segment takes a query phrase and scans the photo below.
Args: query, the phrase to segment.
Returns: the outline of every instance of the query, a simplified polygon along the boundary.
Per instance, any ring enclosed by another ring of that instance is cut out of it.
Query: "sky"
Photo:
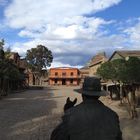
[[[0,0],[0,39],[4,38],[5,42],[5,49],[10,47],[11,51],[18,52],[22,57],[26,57],[26,51],[40,44],[45,46],[51,50],[54,58],[51,67],[61,67],[65,66],[72,67],[83,67],[96,53],[106,52],[107,56],[109,56],[116,50],[140,50],[140,0],[46,0],[42,1],[36,0]]]

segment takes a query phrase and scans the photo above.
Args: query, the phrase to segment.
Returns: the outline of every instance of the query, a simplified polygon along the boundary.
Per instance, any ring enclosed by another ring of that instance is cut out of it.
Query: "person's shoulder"
[[[114,116],[114,117],[118,118],[118,114],[113,110],[105,105],[104,104],[104,108],[106,112],[110,115]]]

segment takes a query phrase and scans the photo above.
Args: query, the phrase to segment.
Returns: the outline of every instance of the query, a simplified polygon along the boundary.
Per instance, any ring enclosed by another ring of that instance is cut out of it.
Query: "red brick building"
[[[75,68],[65,67],[60,67],[58,68],[51,68],[49,74],[49,84],[52,85],[79,85],[80,81],[80,74],[79,69]]]

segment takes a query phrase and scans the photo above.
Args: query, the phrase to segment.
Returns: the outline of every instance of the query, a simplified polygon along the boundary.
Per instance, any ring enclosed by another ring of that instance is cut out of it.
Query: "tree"
[[[111,78],[114,79],[112,80],[119,82],[119,83],[123,81],[122,80],[124,76],[124,72],[126,68],[126,63],[124,59],[116,59],[111,62],[112,64],[112,68],[115,70],[113,71],[115,76]]]
[[[133,84],[136,83],[140,83],[140,73],[139,75],[140,71],[140,58],[134,57],[129,57],[129,58],[126,62],[126,66],[124,70],[123,71],[124,78],[123,76],[124,79],[121,80],[125,83]]]
[[[30,68],[34,71],[40,72],[43,68],[47,68],[46,67],[51,65],[53,59],[52,52],[46,47],[42,45],[39,45],[35,48],[30,49],[32,50],[27,50],[26,59],[28,63]]]
[[[9,60],[7,56],[6,57],[6,53],[8,54],[10,54],[10,51],[5,52],[7,53],[4,52],[3,48],[4,44],[4,40],[2,39],[0,42],[0,96],[3,95],[7,95],[8,93],[14,86],[14,85],[16,86],[15,90],[19,85],[19,81],[21,81],[21,77],[22,75],[19,70],[17,66],[14,64],[13,63],[13,62]]]
[[[0,42],[0,60],[3,60],[4,58],[4,52],[3,48],[4,44],[4,40],[3,38]]]
[[[120,90],[121,102],[123,97],[123,95],[122,97],[123,91],[123,86],[129,86],[129,90],[127,87],[127,94],[130,92],[131,99],[135,99],[135,92],[136,88],[134,88],[134,84],[140,84],[140,74],[139,76],[140,70],[140,58],[134,57],[128,57],[130,58],[126,60],[124,59],[117,59],[110,62],[107,62],[101,65],[101,66],[97,71],[98,74],[104,79],[108,80],[112,80],[114,82],[118,82],[120,85],[119,92]],[[135,109],[132,111],[136,113],[136,110]]]
[[[4,44],[4,40],[2,39],[0,42],[0,97],[1,95],[2,90],[3,86],[2,88],[3,83],[3,79],[2,78],[3,74],[2,67],[3,67],[2,63],[4,59],[4,53],[3,48]]]
[[[135,57],[131,57],[127,60],[123,59],[116,59],[110,62],[107,62],[101,65],[102,66],[98,68],[97,73],[97,74],[101,76],[101,78],[114,81],[121,83],[120,82],[127,84],[130,84],[140,82],[140,78],[139,74],[140,70],[140,59]]]
[[[1,89],[0,90],[1,90],[1,94],[3,95],[7,95],[10,90],[14,88],[14,85],[18,86],[18,82],[20,79],[21,75],[17,66],[12,63],[13,62],[7,59],[6,59],[2,61],[0,59],[0,85]],[[11,87],[10,85],[11,82]]]
[[[116,74],[115,73],[115,69],[113,67],[112,63],[108,61],[109,62],[102,63],[104,64],[100,65],[102,66],[97,69],[97,73],[101,78],[105,80],[110,80],[108,79],[113,80],[115,78]]]
[[[102,64],[101,67],[100,66],[97,70],[97,73],[100,77],[106,81],[108,81],[108,80],[113,82],[115,86],[114,88],[111,88],[110,95],[112,100],[112,95],[114,90],[116,96],[119,98],[121,97],[120,87],[119,89],[118,85],[118,82],[120,82],[119,78],[120,76],[118,74],[121,68],[120,62],[121,62],[123,61],[118,59],[116,60],[109,62],[111,61],[109,61]],[[117,96],[116,94],[117,92]]]
[[[9,58],[11,54],[11,48],[9,47],[5,50],[4,54],[5,52],[5,58],[9,59]]]
[[[4,48],[3,47],[5,43],[3,42],[5,42],[4,39],[1,39],[0,44],[0,48]]]
[[[42,69],[45,69],[50,66],[53,60],[52,52],[46,47],[42,45],[37,45],[37,47],[35,48],[33,48],[29,50],[27,50],[26,57],[27,63],[28,61],[28,66],[32,71],[36,79],[40,79],[40,78],[42,74]],[[38,84],[40,83],[35,83]]]

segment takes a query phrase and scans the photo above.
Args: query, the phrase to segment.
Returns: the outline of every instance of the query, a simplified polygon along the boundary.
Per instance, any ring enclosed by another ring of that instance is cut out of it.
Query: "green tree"
[[[140,71],[140,58],[134,57],[129,57],[129,59],[124,63],[126,63],[126,67],[124,68],[123,73],[124,76],[121,80],[125,83],[133,84],[136,83],[140,83],[140,73],[139,75]]]
[[[121,83],[124,78],[124,71],[126,71],[126,61],[123,59],[116,59],[111,62],[113,70],[114,70],[113,73],[114,73],[114,77],[112,77],[112,80],[116,81],[120,83]]]
[[[4,40],[3,38],[0,42],[0,60],[3,60],[4,58],[4,52],[3,47],[5,43],[4,44]]]
[[[11,54],[11,48],[9,47],[5,50],[4,54],[5,52],[5,58],[9,59],[9,58]]]
[[[126,81],[126,79],[129,75],[128,69],[128,65],[125,63],[128,62],[123,59],[116,59],[114,60],[110,62],[110,61],[103,64],[97,69],[97,74],[101,76],[101,78],[108,80],[111,80],[113,82],[118,82],[120,83]]]
[[[121,102],[122,104],[122,100],[123,96],[122,97],[123,89],[124,84],[125,86],[129,85],[129,88],[131,85],[131,88],[128,89],[127,87],[126,91],[129,92],[130,92],[131,99],[136,99],[135,95],[136,87],[135,89],[134,84],[140,84],[140,58],[134,57],[128,57],[130,58],[126,60],[124,59],[117,59],[110,62],[105,62],[107,63],[102,64],[100,68],[98,68],[97,72],[101,77],[102,78],[107,80],[111,80],[115,83],[116,82],[120,83],[120,87],[119,89]],[[137,114],[136,111],[135,107],[133,111],[130,109],[132,112]],[[136,116],[138,115],[133,115]],[[133,102],[135,102],[134,100]],[[131,90],[132,89],[134,90]]]
[[[1,39],[0,44],[0,48],[4,48],[3,47],[5,43],[3,42],[5,42],[4,39]]]
[[[7,95],[10,90],[14,88],[14,86],[15,84],[18,88],[18,83],[19,83],[18,81],[20,80],[21,74],[17,66],[12,63],[13,62],[7,59],[6,59],[2,61],[0,61],[0,80],[1,94],[3,95]]]
[[[14,64],[12,64],[14,63],[7,58],[9,57],[6,57],[6,53],[8,52],[5,53],[3,49],[4,44],[4,40],[2,39],[0,42],[0,96],[3,95],[7,95],[10,90],[14,87],[14,84],[17,88],[19,85],[19,81],[22,81],[20,80],[22,75],[19,70],[17,66]],[[8,54],[10,53],[9,51]]]
[[[113,80],[111,81],[115,82],[113,81],[125,84],[129,84],[140,83],[140,74],[139,76],[140,70],[140,59],[136,57],[129,57],[129,59],[128,60],[122,59],[116,59],[110,62],[107,62],[101,65],[102,66],[98,68],[97,73],[102,78],[108,80]]]
[[[47,68],[47,66],[50,66],[52,62],[53,58],[52,53],[48,48],[42,45],[39,45],[35,48],[33,48],[29,50],[27,50],[26,59],[29,65],[29,66],[33,71],[38,72],[42,72],[40,71],[44,68]]]
[[[109,62],[102,63],[104,64],[100,65],[102,66],[97,69],[97,75],[99,75],[102,79],[107,80],[114,80],[115,76],[116,76],[114,67],[113,67],[112,63],[108,61]]]

